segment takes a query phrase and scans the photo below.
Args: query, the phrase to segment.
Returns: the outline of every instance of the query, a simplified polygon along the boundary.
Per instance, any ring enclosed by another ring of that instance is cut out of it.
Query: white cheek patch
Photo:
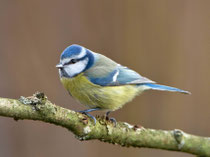
[[[82,72],[86,67],[88,63],[88,60],[90,59],[86,58],[83,60],[81,60],[74,64],[70,64],[67,66],[66,66],[64,70],[65,70],[67,74],[71,77],[73,77],[78,74]]]

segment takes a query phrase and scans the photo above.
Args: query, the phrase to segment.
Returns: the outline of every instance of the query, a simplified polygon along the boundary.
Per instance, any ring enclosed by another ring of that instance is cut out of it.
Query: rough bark
[[[110,121],[105,119],[104,117],[97,117],[97,121],[95,125],[92,119],[80,113],[70,110],[61,107],[51,103],[44,94],[39,92],[28,98],[21,96],[19,100],[4,98],[0,98],[0,116],[11,117],[17,120],[22,120],[26,119],[33,120],[37,120],[45,122],[54,124],[66,128],[72,132],[76,135],[77,139],[82,140],[89,140],[96,139],[104,142],[108,142],[114,144],[129,147],[143,147],[161,149],[176,151],[185,152],[193,154],[200,156],[210,156],[210,138],[197,136],[185,133],[182,131],[177,129],[168,131],[162,130],[157,130],[145,128],[141,126],[135,125],[131,125],[125,122],[118,122],[116,126]]]

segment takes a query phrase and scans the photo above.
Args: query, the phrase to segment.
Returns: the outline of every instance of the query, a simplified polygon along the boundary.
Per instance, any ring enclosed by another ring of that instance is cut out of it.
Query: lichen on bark
[[[16,120],[22,120],[26,119],[33,120],[37,120],[53,124],[64,127],[70,131],[75,134],[76,138],[80,140],[90,140],[97,139],[101,141],[119,145],[129,147],[143,147],[161,149],[184,152],[194,154],[200,156],[210,156],[210,138],[206,137],[202,137],[189,134],[177,129],[168,131],[162,130],[157,130],[145,128],[141,126],[137,125],[132,125],[125,122],[117,122],[116,126],[110,121],[103,117],[97,117],[97,121],[96,124],[87,116],[77,112],[63,108],[52,103],[51,103],[43,93],[38,92],[33,95],[34,96],[26,97],[21,96],[19,100],[4,98],[0,98],[0,116],[8,117],[12,117]]]

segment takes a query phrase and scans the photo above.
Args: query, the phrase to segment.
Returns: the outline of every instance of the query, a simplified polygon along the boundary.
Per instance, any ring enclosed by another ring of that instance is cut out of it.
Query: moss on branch
[[[39,92],[30,97],[22,97],[18,100],[5,98],[0,98],[0,116],[11,117],[17,120],[22,120],[26,119],[33,120],[37,120],[45,122],[54,124],[66,128],[75,134],[76,137],[80,140],[88,140],[97,139],[101,141],[128,147],[143,147],[161,149],[185,152],[193,154],[200,156],[210,156],[210,138],[197,136],[188,134],[182,131],[177,129],[169,131],[149,129],[139,126],[135,125],[131,125],[125,122],[118,122],[116,126],[111,122],[107,120],[103,117],[97,117],[96,126],[90,118],[80,113],[66,109],[51,103],[44,94]]]

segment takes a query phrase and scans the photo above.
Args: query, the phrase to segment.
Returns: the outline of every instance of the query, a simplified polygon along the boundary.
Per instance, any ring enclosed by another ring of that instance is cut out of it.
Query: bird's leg
[[[84,110],[80,111],[77,112],[79,112],[86,115],[94,120],[94,126],[96,123],[96,118],[90,114],[88,113],[90,112],[100,110],[100,108],[93,108],[91,109]]]
[[[109,113],[110,115],[111,111],[107,111],[109,112],[106,112],[106,119],[109,120],[114,123],[114,126],[118,125],[117,124],[117,123],[116,119],[112,117],[110,119],[109,117]]]

